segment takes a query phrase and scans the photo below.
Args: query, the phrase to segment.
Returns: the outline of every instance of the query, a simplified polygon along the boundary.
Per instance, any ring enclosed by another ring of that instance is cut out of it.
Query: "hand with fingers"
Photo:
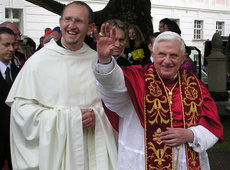
[[[116,32],[115,34],[115,28],[111,28],[107,22],[106,24],[102,24],[100,33],[97,32],[97,29],[94,29],[94,34],[96,38],[97,42],[98,61],[98,62],[102,64],[107,64],[111,62],[112,57],[112,53],[114,49],[114,44]]]
[[[167,128],[166,131],[162,132],[160,136],[160,137],[162,141],[163,142],[167,145],[172,146],[178,146],[187,142],[193,142],[194,135],[192,131],[190,129],[180,128]]]
[[[94,128],[95,126],[95,114],[93,110],[91,109],[81,109],[82,115],[82,119],[83,129],[86,130],[91,129],[89,128]]]

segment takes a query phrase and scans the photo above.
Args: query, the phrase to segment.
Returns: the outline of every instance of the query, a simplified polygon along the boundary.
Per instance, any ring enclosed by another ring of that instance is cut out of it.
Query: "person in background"
[[[16,170],[20,169],[29,170],[33,169],[50,170],[74,170],[78,169],[83,170],[115,170],[117,159],[117,148],[115,138],[115,134],[104,112],[99,94],[96,87],[96,81],[90,68],[92,62],[96,57],[97,53],[84,43],[85,34],[92,32],[94,19],[94,14],[91,8],[85,3],[81,1],[73,1],[64,7],[61,17],[59,21],[62,37],[57,41],[52,40],[41,49],[35,53],[26,63],[18,75],[11,89],[6,102],[11,108],[11,147],[13,168]]]
[[[5,163],[7,160],[7,165],[9,170],[12,170],[11,160],[10,147],[10,139],[9,135],[10,131],[10,107],[5,104],[5,101],[7,97],[8,93],[15,78],[19,71],[19,68],[16,66],[14,64],[11,60],[14,56],[15,46],[15,36],[14,32],[10,29],[5,27],[0,27],[0,136],[1,134],[0,141],[0,169],[2,169],[5,165],[6,167]]]
[[[56,41],[60,39],[61,37],[61,32],[53,30],[48,30],[50,31],[47,31],[43,38],[43,45],[47,44],[46,43],[50,42],[51,39],[54,39]]]
[[[42,35],[39,40],[39,45],[36,50],[36,51],[40,50],[43,46],[43,42],[44,38]]]
[[[46,34],[46,32],[51,30],[52,29],[48,27],[44,29],[44,34]]]
[[[153,45],[156,38],[160,33],[161,32],[156,32],[149,35],[148,43],[148,47],[150,52],[150,54],[152,54],[153,51],[152,50]],[[143,67],[148,64],[153,62],[154,60],[152,55],[150,55],[150,56],[149,60],[146,61],[142,63],[142,65]]]
[[[128,58],[130,61],[132,65],[137,65],[142,63],[149,59],[150,54],[147,45],[145,44],[145,40],[143,35],[141,31],[137,25],[132,24],[132,25],[129,26],[127,30],[128,30],[128,35],[126,39],[124,54],[129,57]]]
[[[25,54],[26,60],[31,56],[33,55],[36,49],[36,43],[33,41],[34,40],[29,37],[26,37],[23,39],[22,46],[24,52],[23,53]]]
[[[171,31],[176,33],[180,35],[181,35],[181,31],[178,25],[175,21],[169,20],[165,21],[165,22],[163,26],[163,32],[167,31]]]
[[[94,50],[96,51],[96,40],[94,36],[93,32],[91,32],[85,36],[85,38],[84,42],[88,45]],[[97,27],[94,23],[94,29],[98,29],[98,25]]]
[[[218,141],[223,141],[223,127],[220,122],[215,103],[204,84],[191,73],[181,67],[186,57],[184,41],[178,34],[170,31],[161,33],[155,40],[153,47],[152,54],[154,58],[154,62],[144,67],[139,66],[119,67],[112,56],[112,52],[114,48],[114,39],[116,32],[107,25],[102,25],[101,32],[106,37],[100,37],[95,30],[97,41],[97,47],[98,57],[92,64],[92,68],[97,81],[97,86],[101,95],[102,100],[109,109],[118,115],[109,121],[119,121],[119,135],[118,139],[119,143],[118,162],[118,170],[123,169],[136,169],[140,170],[149,169],[175,169],[179,170],[192,169],[210,169],[207,152],[206,151]]]
[[[187,69],[189,71],[195,75],[196,75],[196,67],[194,63],[190,57],[189,57],[191,53],[191,49],[187,46],[185,47],[186,49],[186,57],[183,64],[182,63],[182,67]]]
[[[57,32],[61,35],[62,33],[61,34],[60,26],[57,26],[52,29]]]
[[[170,21],[170,19],[166,18],[164,18],[160,20],[159,23],[159,29],[158,27],[159,31],[160,32],[164,32],[164,25],[165,23]]]
[[[0,27],[6,27],[12,30],[14,33],[16,37],[15,46],[15,55],[12,59],[12,63],[13,61],[17,67],[22,68],[22,67],[24,64],[26,60],[25,55],[23,53],[19,52],[19,46],[21,39],[21,33],[18,27],[14,24],[10,22],[5,22],[1,24],[0,23]]]
[[[116,32],[116,34],[114,46],[115,47],[112,53],[113,56],[117,62],[118,65],[121,66],[130,66],[131,64],[127,58],[124,54],[125,42],[127,36],[125,24],[121,21],[117,19],[112,19],[107,21],[104,23],[109,23],[109,24],[111,28],[114,27]]]

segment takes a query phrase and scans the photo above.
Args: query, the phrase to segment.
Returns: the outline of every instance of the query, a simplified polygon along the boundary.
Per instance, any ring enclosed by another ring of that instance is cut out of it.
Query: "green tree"
[[[135,24],[139,26],[143,33],[146,38],[147,38],[150,33],[153,32],[152,20],[151,13],[151,4],[150,0],[110,0],[104,9],[95,12],[95,21],[96,25],[100,27],[101,24],[107,20],[116,18],[121,20],[127,24],[127,26],[130,24]],[[44,8],[56,14],[60,15],[62,10],[63,9],[65,5],[57,1],[53,0],[25,0],[27,1]]]

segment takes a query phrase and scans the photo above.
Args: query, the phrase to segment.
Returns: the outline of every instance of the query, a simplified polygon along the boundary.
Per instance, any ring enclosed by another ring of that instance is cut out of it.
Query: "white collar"
[[[0,62],[0,68],[2,76],[4,77],[6,69],[7,69],[7,67],[11,68],[11,60],[8,65],[5,65],[1,60]]]

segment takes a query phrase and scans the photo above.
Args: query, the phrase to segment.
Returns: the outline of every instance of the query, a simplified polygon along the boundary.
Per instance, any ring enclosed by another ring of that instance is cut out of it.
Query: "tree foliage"
[[[100,11],[96,11],[95,14],[95,21],[96,25],[100,27],[100,25],[104,22],[109,19],[119,19],[126,23],[127,25],[131,24],[135,24],[139,26],[143,33],[146,38],[147,38],[150,33],[153,32],[153,28],[151,20],[152,19],[151,14],[151,4],[150,0],[110,0],[104,9]],[[54,0],[25,0],[27,1],[44,8],[56,14],[60,15],[62,10],[63,9],[65,5]]]

